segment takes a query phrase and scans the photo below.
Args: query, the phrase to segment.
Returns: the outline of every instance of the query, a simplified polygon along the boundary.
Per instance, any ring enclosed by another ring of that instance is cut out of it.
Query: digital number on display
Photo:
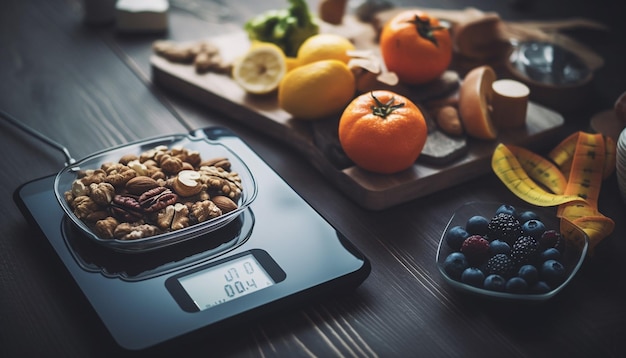
[[[178,279],[181,285],[198,308],[200,310],[204,310],[271,286],[276,283],[252,254],[248,254],[185,276]]]

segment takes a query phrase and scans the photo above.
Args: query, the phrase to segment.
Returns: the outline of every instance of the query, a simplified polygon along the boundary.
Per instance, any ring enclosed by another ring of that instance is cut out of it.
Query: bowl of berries
[[[443,277],[451,286],[461,291],[499,300],[538,302],[552,298],[566,287],[577,273],[586,256],[588,248],[588,236],[581,230],[573,226],[566,234],[560,231],[560,220],[551,209],[538,207],[526,208],[495,202],[471,202],[463,205],[454,212],[442,234],[437,251],[437,266]]]

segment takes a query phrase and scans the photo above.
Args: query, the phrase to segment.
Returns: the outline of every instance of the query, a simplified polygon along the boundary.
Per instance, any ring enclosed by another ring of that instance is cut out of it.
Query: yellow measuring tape
[[[615,170],[616,150],[615,142],[610,138],[601,135],[582,132],[576,132],[564,140],[548,154],[549,160],[523,148],[511,145],[499,144],[494,151],[492,158],[492,169],[504,184],[517,196],[529,203],[538,206],[558,206],[557,214],[561,219],[561,232],[576,243],[582,239],[572,230],[572,226],[576,226],[584,231],[590,238],[590,252],[603,239],[612,233],[614,228],[614,221],[598,212],[598,199],[602,181]]]

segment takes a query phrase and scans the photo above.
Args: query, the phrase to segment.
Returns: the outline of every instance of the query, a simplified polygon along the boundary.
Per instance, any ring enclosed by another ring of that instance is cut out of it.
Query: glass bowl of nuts
[[[548,300],[564,289],[576,275],[586,256],[588,248],[588,236],[580,229],[573,225],[562,225],[554,210],[548,208],[515,206],[504,203],[492,202],[471,202],[463,205],[454,212],[442,234],[438,247],[436,260],[437,266],[445,281],[459,291],[490,299],[518,302],[539,302]]]
[[[117,251],[130,252],[142,252],[160,248],[208,234],[228,224],[248,208],[257,195],[257,184],[253,175],[243,160],[228,147],[217,141],[181,134],[149,139],[101,151],[66,167],[57,174],[54,184],[55,195],[66,216],[88,238]]]

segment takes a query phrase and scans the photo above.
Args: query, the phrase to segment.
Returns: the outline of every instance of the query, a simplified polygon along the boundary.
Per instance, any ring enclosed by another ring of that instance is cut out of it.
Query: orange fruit
[[[323,60],[299,66],[287,73],[280,83],[278,90],[278,101],[279,107],[292,115],[294,119],[309,120],[321,119],[334,114],[338,116],[354,96],[356,88],[354,75],[345,63],[337,60]]]
[[[341,61],[347,64],[351,58],[348,54],[348,51],[356,50],[354,44],[345,37],[339,35],[328,33],[324,33],[311,36],[304,41],[298,50],[297,57],[299,66],[322,60],[326,60],[333,59]]]
[[[345,109],[340,119],[338,130],[340,143],[345,153],[357,166],[375,173],[390,174],[402,171],[412,166],[419,156],[425,144],[427,137],[427,127],[424,116],[420,109],[407,98],[387,90],[377,90],[357,96]]]
[[[396,15],[383,26],[379,42],[382,58],[388,70],[396,73],[400,81],[406,84],[415,85],[423,84],[434,80],[441,76],[450,65],[452,58],[452,42],[450,34],[447,28],[442,26],[437,19],[424,12],[416,10],[406,10]]]
[[[488,64],[471,69],[466,75],[461,85],[459,92],[459,114],[464,128],[467,134],[472,137],[485,140],[496,140],[498,133],[496,128],[491,118],[490,104],[493,94],[492,85],[497,77],[495,71]]]

